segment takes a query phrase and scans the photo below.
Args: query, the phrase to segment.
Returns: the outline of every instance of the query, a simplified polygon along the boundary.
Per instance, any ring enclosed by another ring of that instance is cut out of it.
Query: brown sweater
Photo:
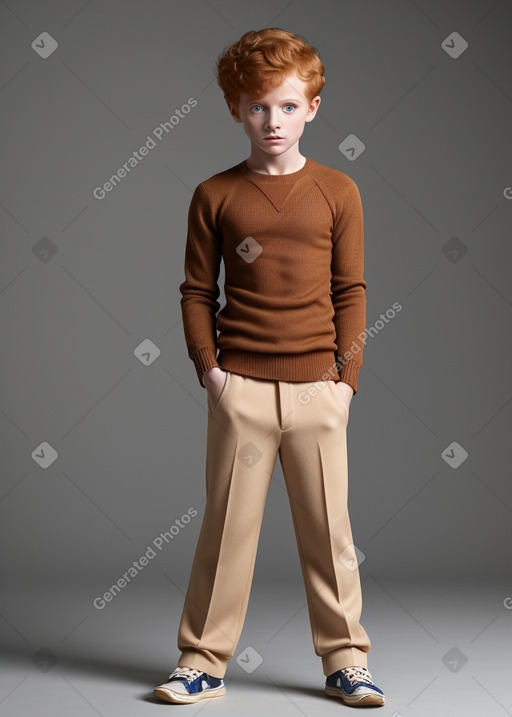
[[[302,169],[285,175],[267,175],[250,170],[244,161],[201,182],[194,191],[189,208],[187,240],[185,254],[185,281],[179,286],[184,330],[189,357],[193,360],[201,387],[203,373],[214,366],[247,376],[298,382],[342,379],[357,392],[359,370],[362,364],[366,314],[366,283],[363,276],[364,261],[363,214],[359,190],[354,180],[344,173],[307,158]],[[224,289],[226,304],[220,311],[218,278],[222,258],[225,266]]]

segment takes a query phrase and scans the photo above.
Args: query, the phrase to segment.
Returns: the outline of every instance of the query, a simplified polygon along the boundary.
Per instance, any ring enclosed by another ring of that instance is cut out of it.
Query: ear
[[[236,105],[226,98],[226,102],[228,106],[229,111],[234,120],[239,123],[243,123],[239,115],[238,108]]]
[[[319,106],[321,102],[321,97],[318,95],[312,99],[309,106],[307,115],[306,116],[305,121],[308,122],[312,121],[316,115]]]

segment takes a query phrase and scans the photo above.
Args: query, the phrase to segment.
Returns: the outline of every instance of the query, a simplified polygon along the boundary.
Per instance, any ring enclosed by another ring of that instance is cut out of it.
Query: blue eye
[[[257,108],[261,108],[261,105],[255,105],[251,107],[251,111],[253,111],[257,109]]]
[[[291,107],[292,109],[290,113],[293,112],[293,111],[296,107],[297,106],[292,104],[288,104],[284,106],[287,107]]]

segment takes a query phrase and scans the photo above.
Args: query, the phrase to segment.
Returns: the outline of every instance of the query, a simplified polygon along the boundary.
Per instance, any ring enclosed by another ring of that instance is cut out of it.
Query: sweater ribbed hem
[[[342,380],[350,384],[356,394],[357,388],[357,376],[359,367],[349,361],[342,369],[341,378],[336,365],[336,357],[333,351],[325,350],[294,354],[274,354],[253,352],[230,349],[221,349],[217,357],[218,364],[222,369],[248,376],[272,380],[300,382],[331,380],[336,382]]]

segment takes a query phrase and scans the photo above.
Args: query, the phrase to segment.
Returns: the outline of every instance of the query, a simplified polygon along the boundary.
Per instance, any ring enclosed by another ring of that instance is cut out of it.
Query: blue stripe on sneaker
[[[203,673],[195,679],[189,682],[188,680],[176,676],[169,682],[178,681],[183,683],[186,689],[189,694],[196,694],[204,690],[203,681],[207,682],[207,687],[212,689],[222,686],[222,678],[211,677],[205,673]]]
[[[331,687],[338,688],[350,696],[359,687],[364,687],[369,690],[374,691],[384,696],[383,691],[374,684],[365,682],[356,682],[352,685],[342,671],[338,671],[328,676],[326,680],[326,684]],[[338,677],[341,682],[341,687],[338,686]]]

